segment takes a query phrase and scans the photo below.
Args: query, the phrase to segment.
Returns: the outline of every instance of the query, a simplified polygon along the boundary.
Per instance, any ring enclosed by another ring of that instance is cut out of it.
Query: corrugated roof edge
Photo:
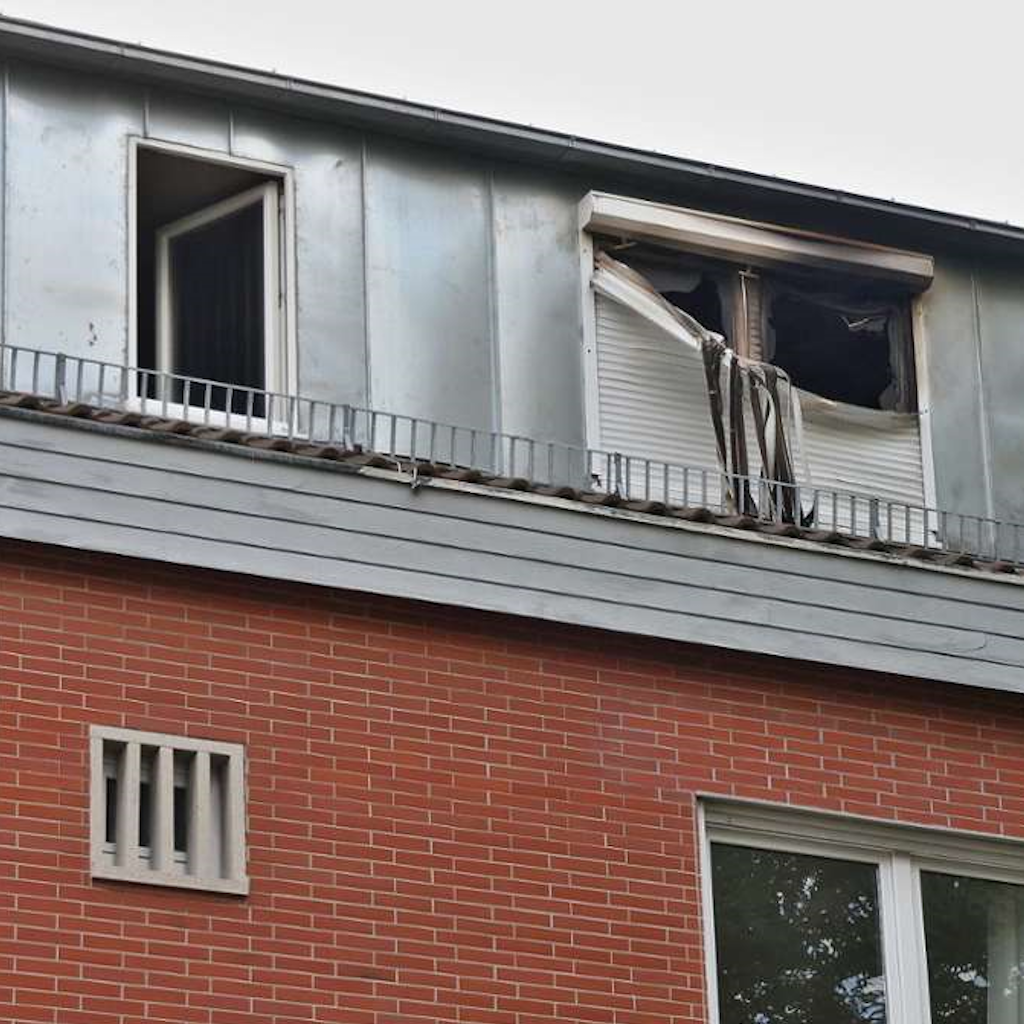
[[[706,507],[684,507],[651,500],[630,499],[614,493],[537,483],[522,477],[503,477],[476,469],[393,457],[378,452],[260,434],[248,434],[243,431],[75,402],[63,403],[24,392],[0,391],[0,413],[39,415],[215,445],[226,445],[329,463],[352,470],[377,469],[396,471],[414,479],[439,479],[563,499],[584,506],[600,506],[653,516],[715,526],[752,534],[810,542],[825,547],[890,556],[923,564],[980,572],[1019,579],[1024,572],[1012,562],[983,559],[961,552],[850,536],[837,531],[769,521],[742,514],[722,514]]]
[[[457,146],[472,141],[476,148],[546,163],[556,163],[582,169],[616,169],[678,185],[688,179],[720,182],[767,196],[793,196],[897,218],[960,234],[965,233],[1013,244],[1024,243],[1024,227],[908,204],[591,139],[359,91],[204,58],[199,58],[18,19],[0,17],[0,53],[136,76],[173,85],[217,91],[255,101],[302,108],[304,113],[333,114],[350,123]]]

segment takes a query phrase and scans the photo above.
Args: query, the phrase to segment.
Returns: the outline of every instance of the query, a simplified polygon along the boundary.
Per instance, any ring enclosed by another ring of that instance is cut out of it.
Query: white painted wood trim
[[[897,281],[922,290],[928,287],[934,275],[934,262],[931,256],[829,236],[599,192],[590,192],[580,201],[579,224],[585,230],[621,237],[644,238],[703,255],[758,266],[783,266],[796,264],[841,272],[865,274]]]

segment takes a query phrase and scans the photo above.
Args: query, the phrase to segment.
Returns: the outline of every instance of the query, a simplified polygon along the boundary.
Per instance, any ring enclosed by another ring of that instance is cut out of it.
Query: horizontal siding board
[[[557,575],[556,593],[593,594],[596,600],[638,610],[681,611],[735,623],[770,623],[777,629],[854,640],[871,630],[874,643],[897,649],[920,648],[1007,664],[1024,665],[1024,640],[950,626],[941,626],[778,599],[774,594],[716,590],[698,584],[644,575],[631,563],[593,568],[592,551],[582,550],[531,554],[529,536],[520,536],[519,551],[511,551],[504,542],[507,530],[491,528],[491,539],[466,540],[463,529],[441,519],[415,530],[408,512],[403,523],[393,514],[382,522],[386,509],[337,509],[343,516],[319,517],[317,522],[302,521],[305,498],[297,494],[281,516],[211,508],[205,504],[91,490],[83,483],[63,483],[54,479],[12,481],[0,476],[0,494],[9,507],[38,512],[53,507],[77,508],[80,519],[130,527],[143,522],[159,533],[192,536],[227,544],[244,537],[247,546],[261,551],[285,545],[294,552],[354,563],[429,572],[441,562],[447,575],[460,579],[473,578],[504,587],[524,587],[550,573]],[[582,564],[572,556],[588,558]]]
[[[572,502],[563,509],[549,509],[550,515],[526,520],[520,502],[534,503],[532,496],[498,491],[494,500],[457,502],[446,507],[444,516],[465,525],[486,522],[538,534],[598,541],[628,550],[678,554],[695,532],[700,534],[702,557],[719,566],[779,573],[807,586],[823,578],[830,583],[846,583],[882,594],[948,599],[985,622],[1005,609],[1024,612],[1024,587],[975,572],[936,572],[914,564],[896,567],[880,563],[879,556],[843,556],[813,544],[775,540],[769,543],[736,531],[662,522],[638,528],[631,513],[597,507],[582,515]],[[258,486],[268,501],[274,492],[338,497],[338,477],[352,475],[347,466],[227,445],[200,444],[171,435],[141,434],[134,430],[41,416],[0,412],[0,439],[14,449],[28,450],[31,465],[35,452],[57,452],[86,458],[90,477],[123,467],[157,470],[157,478],[171,472],[183,476],[172,487],[205,485],[212,475],[219,483],[238,483]],[[405,507],[430,514],[419,498],[430,493],[429,487],[412,493],[405,486],[397,489],[404,497],[395,498],[395,484],[364,476],[355,488],[346,489],[346,500],[378,506]]]
[[[763,625],[742,628],[687,614],[650,611],[635,616],[625,609],[574,594],[553,596],[527,587],[516,591],[514,596],[473,579],[457,581],[456,591],[450,578],[442,575],[425,575],[376,566],[372,578],[342,574],[335,562],[278,548],[262,555],[258,574],[253,572],[252,551],[242,543],[226,545],[192,537],[162,537],[145,528],[96,525],[83,545],[78,522],[53,511],[46,515],[14,511],[5,516],[5,534],[30,540],[260,576],[334,587],[346,587],[378,594],[540,618],[558,622],[778,656],[886,672],[896,672],[889,649],[806,634],[787,634]],[[1020,669],[969,662],[929,652],[909,652],[900,663],[902,674],[998,689],[1021,691]]]
[[[264,459],[233,458],[195,445],[167,445],[25,421],[4,420],[0,501],[3,534],[225,568],[272,575],[280,562],[284,577],[456,603],[472,600],[474,606],[753,650],[994,686],[1010,686],[1024,660],[1024,590],[1012,585],[708,534],[425,486],[415,493],[394,482]],[[917,600],[906,584],[932,594]]]
[[[388,537],[402,540],[422,533],[434,546],[477,554],[496,551],[510,558],[572,568],[581,565],[634,580],[637,586],[659,581],[700,594],[771,596],[773,604],[822,609],[892,621],[903,632],[907,627],[907,593],[847,583],[833,574],[808,577],[775,567],[762,567],[755,578],[749,565],[724,563],[699,556],[691,532],[674,531],[674,550],[644,548],[640,537],[649,538],[652,527],[644,524],[625,525],[635,543],[625,544],[609,535],[598,542],[574,536],[567,528],[553,532],[488,521],[481,516],[468,520],[432,509],[437,500],[429,485],[410,495],[406,488],[365,478],[353,484],[345,478],[332,496],[273,486],[268,479],[261,482],[255,502],[252,483],[218,479],[214,507],[206,480],[199,490],[193,481],[160,467],[110,462],[64,452],[41,452],[30,447],[3,446],[2,451],[7,502],[14,505],[30,485],[53,484],[95,495],[94,503],[103,508],[108,498],[123,494],[127,503],[146,498],[161,506],[148,513],[149,522],[182,526],[182,516],[196,515],[201,526],[224,511],[282,526],[319,526],[355,535]],[[913,624],[965,630],[964,603],[925,596],[913,596]],[[1021,613],[1004,609],[985,609],[984,634],[971,629],[963,645],[968,651],[977,645],[979,636],[1016,639],[1024,622]],[[822,554],[833,566],[846,560],[833,554]],[[884,567],[904,576],[905,568]]]

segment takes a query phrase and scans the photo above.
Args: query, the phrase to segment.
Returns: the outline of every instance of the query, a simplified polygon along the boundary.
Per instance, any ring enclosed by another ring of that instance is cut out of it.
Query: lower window
[[[706,897],[714,943],[709,952],[713,998],[719,1024],[1024,1024],[1024,848],[1018,843],[806,814],[711,804],[705,810],[710,890]]]

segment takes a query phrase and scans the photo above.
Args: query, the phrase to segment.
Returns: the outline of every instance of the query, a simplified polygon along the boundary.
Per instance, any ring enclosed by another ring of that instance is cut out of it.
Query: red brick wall
[[[156,1021],[233,1023],[447,1021],[519,1024],[576,1021],[653,1024],[703,1019],[701,940],[694,835],[695,792],[720,793],[1024,836],[1024,699],[581,630],[37,547],[0,544],[0,1020],[69,1023]],[[87,726],[93,722],[245,742],[249,761],[249,850],[252,894],[246,899],[89,880],[87,853]]]

